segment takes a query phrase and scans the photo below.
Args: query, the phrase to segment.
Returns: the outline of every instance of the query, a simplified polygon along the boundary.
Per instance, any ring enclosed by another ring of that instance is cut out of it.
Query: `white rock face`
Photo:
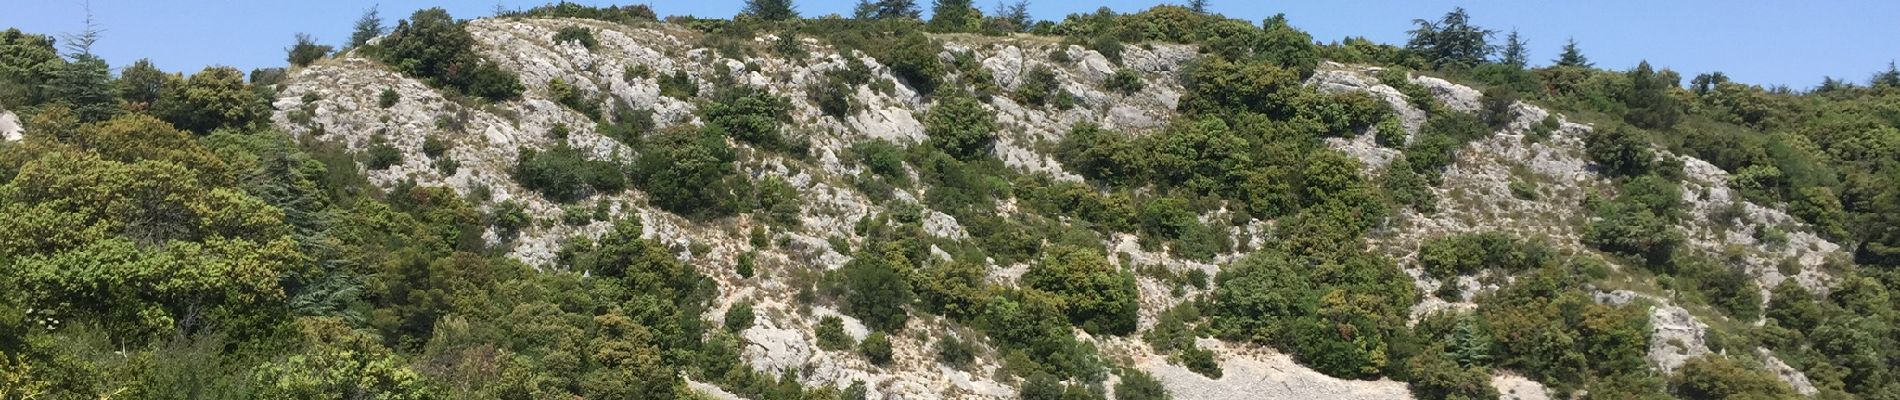
[[[1218,341],[1203,339],[1199,345],[1224,355],[1220,361],[1223,373],[1220,379],[1211,379],[1180,366],[1166,363],[1164,359],[1150,358],[1136,361],[1138,367],[1151,373],[1178,399],[1227,400],[1256,399],[1318,399],[1377,400],[1407,399],[1412,397],[1406,384],[1388,380],[1362,381],[1333,378],[1298,365],[1290,356],[1259,348],[1231,348]]]
[[[1551,398],[1546,389],[1542,384],[1516,374],[1504,372],[1498,372],[1493,375],[1492,384],[1499,394],[1499,400],[1547,400]]]
[[[1711,353],[1705,341],[1705,336],[1708,326],[1699,321],[1685,310],[1675,306],[1659,305],[1653,309],[1650,318],[1652,333],[1647,359],[1664,373],[1672,372],[1689,359]]]
[[[16,114],[10,111],[0,110],[0,141],[11,142],[18,141],[23,139],[24,129]]]

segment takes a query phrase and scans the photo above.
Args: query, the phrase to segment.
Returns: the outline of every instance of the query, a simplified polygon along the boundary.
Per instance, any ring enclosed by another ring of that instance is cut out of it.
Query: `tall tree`
[[[149,59],[140,59],[122,70],[120,78],[115,82],[120,98],[136,107],[148,106],[159,98],[160,93],[167,81],[171,76],[154,66]]]
[[[1434,68],[1468,68],[1484,62],[1495,50],[1495,46],[1490,45],[1486,42],[1496,32],[1469,24],[1469,15],[1461,6],[1449,12],[1438,21],[1419,19],[1413,20],[1418,28],[1409,32],[1412,36],[1406,47],[1425,53]]]
[[[768,21],[780,21],[796,19],[799,17],[791,0],[747,0],[742,11],[742,14]]]
[[[1207,10],[1208,0],[1189,0],[1187,3],[1187,7],[1192,11],[1199,14],[1206,14]]]
[[[973,32],[979,28],[982,19],[981,12],[972,4],[972,0],[936,0],[933,9],[933,14],[928,23],[927,28],[934,32]]]
[[[992,20],[994,29],[1007,32],[1023,32],[1028,30],[1032,24],[1031,17],[1027,10],[1029,4],[1028,0],[1019,0],[1013,3],[1007,3],[999,2],[993,12]]]
[[[1624,116],[1627,123],[1648,129],[1667,129],[1674,126],[1681,113],[1674,98],[1668,95],[1668,91],[1678,85],[1675,75],[1668,71],[1656,72],[1647,62],[1643,60],[1636,69],[1630,72],[1631,89],[1624,100],[1631,110]]]
[[[88,9],[83,30],[78,33],[63,35],[70,60],[63,68],[56,70],[46,85],[45,93],[49,99],[68,105],[82,122],[96,122],[111,118],[118,110],[111,82],[109,67],[105,61],[91,52],[91,48],[105,31],[96,24]]]
[[[861,19],[920,19],[920,11],[914,0],[860,0],[854,11],[854,18]]]
[[[355,23],[353,32],[348,47],[358,47],[364,45],[370,40],[387,32],[379,15],[377,6],[373,6],[362,14],[362,15]]]
[[[1517,30],[1513,29],[1507,36],[1505,45],[1500,55],[1500,63],[1506,65],[1521,69],[1527,66],[1528,60],[1528,51],[1526,48],[1526,44],[1521,38]]]
[[[1717,86],[1729,82],[1729,78],[1723,72],[1717,71],[1712,73],[1698,74],[1691,82],[1691,90],[1698,95],[1705,95],[1714,91]],[[1832,80],[1832,78],[1827,79]]]
[[[1552,61],[1558,66],[1588,68],[1594,66],[1581,52],[1577,42],[1574,38],[1570,38],[1565,44],[1559,57]]]
[[[1870,85],[1877,88],[1886,87],[1893,87],[1900,88],[1900,67],[1896,66],[1895,62],[1890,61],[1888,69],[1877,74],[1870,80]]]

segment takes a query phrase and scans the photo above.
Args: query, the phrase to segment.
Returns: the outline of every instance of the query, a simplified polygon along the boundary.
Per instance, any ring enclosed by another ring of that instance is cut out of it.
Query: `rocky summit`
[[[598,8],[565,3],[463,20],[429,8],[387,25],[372,9],[350,42],[331,47],[300,35],[285,69],[167,74],[144,61],[116,68],[87,53],[60,55],[49,37],[9,30],[0,50],[0,276],[0,388],[0,398],[268,398],[1183,399],[1597,398],[1888,398],[1900,392],[1900,326],[1899,267],[1900,119],[1892,119],[1900,78],[1798,91],[1764,89],[1705,73],[1684,86],[1677,71],[1592,67],[1573,42],[1551,66],[1527,66],[1518,36],[1479,34],[1462,8],[1421,24],[1408,45],[1317,41],[1281,17],[1249,22],[1178,5],[1033,22],[1020,3],[989,12],[943,0],[922,20],[913,1],[866,1],[856,16],[799,17],[789,1],[752,0],[735,19],[658,18],[645,6]]]

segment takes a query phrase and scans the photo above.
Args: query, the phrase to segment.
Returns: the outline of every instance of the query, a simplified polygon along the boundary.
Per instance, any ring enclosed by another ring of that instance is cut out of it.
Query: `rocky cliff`
[[[578,19],[482,19],[466,24],[483,56],[518,74],[528,89],[522,100],[491,104],[460,101],[351,52],[293,71],[275,100],[274,124],[297,136],[361,152],[380,142],[402,151],[402,163],[366,173],[374,184],[387,187],[406,181],[490,194],[493,203],[514,200],[536,221],[559,221],[563,206],[519,185],[508,174],[520,149],[550,148],[560,139],[603,160],[645,152],[599,134],[591,118],[557,103],[547,84],[555,79],[603,96],[603,106],[652,110],[657,126],[701,125],[693,100],[662,96],[659,78],[682,70],[706,94],[721,80],[756,86],[791,100],[792,127],[810,137],[810,161],[762,151],[742,152],[740,171],[754,178],[777,176],[794,185],[804,202],[797,229],[771,232],[780,246],[757,250],[746,237],[760,222],[746,216],[699,223],[649,206],[638,189],[607,197],[613,213],[638,214],[648,234],[721,284],[720,300],[709,320],[737,301],[752,301],[758,311],[756,324],[743,332],[748,360],[760,371],[798,370],[806,384],[845,386],[863,380],[878,398],[1014,398],[1015,384],[997,381],[1000,360],[978,358],[974,368],[956,369],[937,364],[929,342],[910,334],[893,336],[894,362],[877,367],[855,353],[820,349],[813,332],[820,317],[839,314],[826,306],[802,306],[789,280],[796,272],[840,268],[849,258],[827,242],[833,237],[856,243],[863,240],[852,224],[893,206],[873,201],[847,183],[862,167],[840,160],[852,144],[871,137],[911,145],[925,140],[921,118],[935,103],[899,82],[879,61],[804,39],[804,59],[765,57],[733,59],[697,45],[698,32],[667,24],[633,26]],[[1436,213],[1402,212],[1370,235],[1369,249],[1400,259],[1423,294],[1449,283],[1466,287],[1459,298],[1428,296],[1414,308],[1415,316],[1434,310],[1473,307],[1473,296],[1498,284],[1469,277],[1441,284],[1413,264],[1422,240],[1455,233],[1497,231],[1545,239],[1569,251],[1590,252],[1580,242],[1586,193],[1616,190],[1582,156],[1583,139],[1594,127],[1564,118],[1549,140],[1525,141],[1528,132],[1551,112],[1518,102],[1510,125],[1465,146],[1436,187]],[[1011,168],[1069,180],[1082,179],[1055,160],[1049,148],[1077,124],[1089,123],[1127,132],[1153,131],[1169,123],[1184,91],[1177,78],[1198,51],[1188,45],[1127,46],[1118,65],[1097,52],[1036,36],[987,37],[943,36],[946,60],[967,51],[1004,91],[1015,89],[1027,71],[1047,66],[1079,106],[1065,110],[1020,105],[1005,95],[992,97],[983,106],[995,112],[1000,137],[990,151]],[[1830,277],[1819,267],[1842,248],[1800,228],[1800,223],[1775,207],[1750,203],[1727,189],[1728,173],[1693,157],[1663,154],[1683,161],[1687,175],[1683,197],[1692,215],[1679,222],[1697,251],[1738,256],[1763,293],[1786,278],[1823,292]],[[1170,363],[1138,338],[1092,337],[1077,331],[1109,358],[1121,359],[1156,376],[1181,399],[1410,397],[1403,382],[1337,379],[1315,372],[1266,347],[1202,339],[1226,372],[1214,380]],[[1704,344],[1705,318],[1723,318],[1674,306],[1668,294],[1634,285],[1602,288],[1601,302],[1654,301],[1651,363],[1665,371],[1708,349]],[[1324,92],[1365,91],[1392,107],[1407,134],[1416,133],[1427,117],[1411,98],[1379,80],[1373,67],[1327,63],[1306,83]],[[893,82],[894,91],[859,88],[854,99],[863,108],[841,119],[822,113],[809,94],[824,73],[853,63],[868,65],[876,81]],[[510,255],[531,265],[548,267],[564,238],[600,235],[611,223],[598,221],[582,225],[534,224],[510,241],[490,231],[488,241],[511,246]],[[1128,254],[1127,263],[1213,272],[1239,254],[1218,255],[1210,264],[1143,249],[1132,235],[1115,235],[1100,243],[1106,254]],[[1480,91],[1435,77],[1413,75],[1410,82],[1428,88],[1439,105],[1471,112],[1480,105]],[[1329,145],[1362,160],[1369,177],[1397,153],[1377,145],[1370,130],[1357,137],[1328,139]],[[1183,298],[1149,276],[1140,277],[1142,328],[1153,327],[1156,315]],[[969,235],[954,217],[925,207],[925,230],[938,237],[964,238]],[[449,142],[447,155],[460,163],[451,175],[432,167],[422,148],[430,136]],[[1506,373],[1493,379],[1499,391],[1526,398],[1542,397],[1541,385]],[[1106,80],[1121,67],[1138,72],[1144,84],[1139,92],[1124,94],[1105,88]],[[593,49],[552,39],[559,29],[572,26],[591,27],[599,43]],[[940,317],[913,318],[909,330],[947,335],[968,331]],[[763,273],[746,279],[733,270],[740,254],[756,250]],[[1227,227],[1258,242],[1270,223],[1256,220]],[[991,265],[992,280],[1008,284],[1022,271],[1023,265]],[[1792,232],[1783,243],[1763,243],[1754,232],[1782,226]],[[1784,380],[1809,393],[1805,377],[1777,361]],[[1512,196],[1514,181],[1537,181],[1537,197]],[[1715,225],[1710,215],[1741,209],[1738,223]],[[923,189],[898,189],[897,202],[917,203]],[[844,316],[848,333],[859,339],[868,332],[861,323]],[[564,140],[545,134],[559,125],[572,130]],[[394,105],[379,104],[386,91],[398,94]],[[624,73],[632,68],[654,72],[645,77]]]

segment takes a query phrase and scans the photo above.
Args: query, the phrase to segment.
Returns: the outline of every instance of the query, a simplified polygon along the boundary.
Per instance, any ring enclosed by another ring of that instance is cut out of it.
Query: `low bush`
[[[580,45],[587,49],[592,50],[596,48],[598,43],[591,29],[579,26],[567,26],[559,29],[554,35],[552,39],[556,44],[567,43],[575,43]]]

